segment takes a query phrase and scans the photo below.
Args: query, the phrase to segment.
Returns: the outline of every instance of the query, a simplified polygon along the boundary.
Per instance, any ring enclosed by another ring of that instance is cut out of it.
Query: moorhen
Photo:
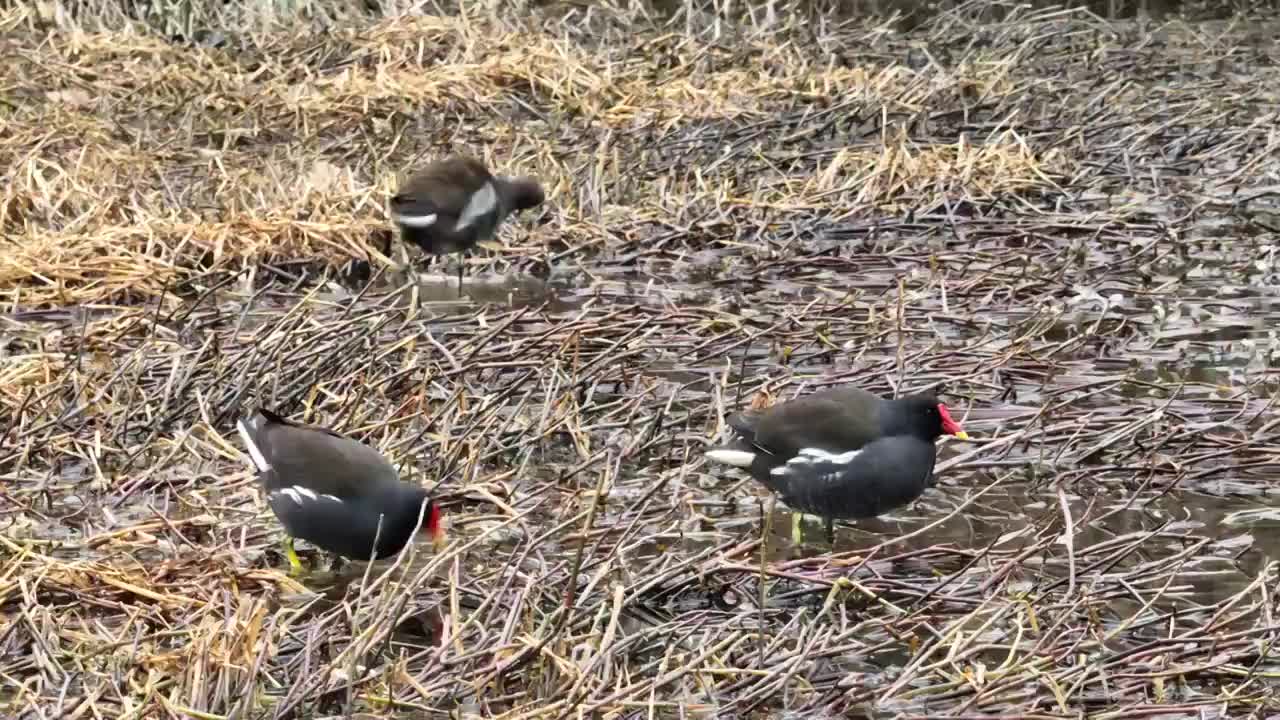
[[[833,520],[871,518],[908,504],[922,494],[931,475],[936,457],[935,439],[947,433],[963,440],[969,438],[935,395],[923,394],[887,399],[857,388],[841,387],[809,394],[759,411],[749,410],[730,417],[727,422],[736,433],[735,444],[706,452],[710,460],[747,469],[752,477],[777,493],[787,505],[800,512],[824,517],[829,542],[834,540]]]
[[[373,447],[324,428],[291,422],[271,411],[261,408],[236,424],[267,494],[267,502],[286,530],[285,549],[293,574],[302,568],[293,546],[293,538],[301,538],[338,555],[361,560],[380,559],[394,555],[407,545],[423,511],[422,530],[431,535],[437,549],[444,540],[439,509],[422,488],[401,481],[392,465]]]
[[[463,271],[462,261],[470,247],[492,238],[506,215],[541,205],[545,198],[544,191],[536,179],[529,177],[510,178],[492,175],[480,160],[466,156],[451,156],[431,163],[408,180],[390,200],[391,217],[400,229],[404,240],[416,244],[426,253],[437,255],[457,252],[461,254],[458,272],[460,295]]]

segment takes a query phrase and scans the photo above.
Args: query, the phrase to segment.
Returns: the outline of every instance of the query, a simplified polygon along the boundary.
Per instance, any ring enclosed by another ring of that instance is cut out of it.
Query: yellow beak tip
[[[969,440],[969,435],[964,431],[960,431],[955,433],[955,437],[961,440]]]

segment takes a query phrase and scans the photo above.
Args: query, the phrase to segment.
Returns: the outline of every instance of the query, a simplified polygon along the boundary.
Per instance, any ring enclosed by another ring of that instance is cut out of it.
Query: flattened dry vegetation
[[[0,10],[0,536],[0,709],[16,718],[445,717],[1022,717],[1260,717],[1277,712],[1275,458],[1276,264],[1280,22],[1268,13],[1222,21],[1107,21],[1081,10],[1033,10],[984,2],[950,8],[914,27],[781,7],[771,23],[681,10],[672,19],[625,4],[346,17],[323,28],[233,2],[182,29],[126,22],[104,6],[69,12],[50,2]],[[798,547],[762,489],[701,459],[729,412],[763,395],[776,400],[842,381],[879,391],[938,389],[974,440],[942,443],[937,486],[904,512],[841,529],[833,548],[812,528]],[[276,522],[252,479],[233,421],[256,403],[366,440],[443,501],[452,543],[438,555],[421,543],[394,562],[327,567],[328,558],[299,543],[312,574],[289,578]],[[502,173],[539,176],[550,201],[502,227],[503,249],[472,254],[462,299],[439,266],[413,276],[384,211],[403,170],[449,152],[471,152]]]

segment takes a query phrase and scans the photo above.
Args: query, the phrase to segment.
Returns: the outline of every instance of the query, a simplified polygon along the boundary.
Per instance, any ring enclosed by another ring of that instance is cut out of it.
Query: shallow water
[[[1266,248],[1236,246],[1187,252],[1180,246],[1155,243],[1142,248],[1150,256],[1185,255],[1185,263],[1159,266],[1161,273],[1139,287],[1131,278],[1106,274],[1100,282],[1071,284],[1071,293],[1048,309],[1012,305],[956,323],[936,316],[929,326],[945,343],[959,344],[1036,330],[1035,341],[1053,349],[1051,366],[1032,375],[1036,383],[1017,382],[1004,402],[959,403],[966,427],[979,443],[999,434],[1006,424],[1034,418],[1042,401],[1073,390],[1108,389],[1070,403],[1075,411],[1104,416],[1163,405],[1194,427],[1227,432],[1245,411],[1252,417],[1268,408],[1267,396],[1243,402],[1239,390],[1272,388],[1267,375],[1280,351],[1275,331],[1280,315],[1280,276],[1270,274],[1272,255]],[[568,261],[553,284],[527,275],[468,276],[460,299],[455,277],[420,273],[398,291],[402,300],[434,315],[482,312],[486,309],[533,307],[550,316],[568,314],[589,305],[647,306],[674,310],[724,305],[724,295],[693,280],[658,281],[654,274],[592,265],[581,273]],[[1163,486],[1115,502],[1123,507],[1077,529],[1077,541],[1087,544],[1127,532],[1150,531],[1172,522],[1227,541],[1247,534],[1252,543],[1242,559],[1280,558],[1280,537],[1266,526],[1265,497],[1277,491],[1257,481],[1276,468],[1253,464],[1200,474],[1174,492]],[[1060,465],[1038,447],[1007,449],[998,460],[973,459],[969,464],[1001,471],[1024,466],[1022,474],[1003,481],[1001,490],[983,497],[982,512],[962,511],[912,543],[977,548],[1018,527],[1034,527],[1042,513],[1058,513],[1058,497],[1045,486]],[[782,354],[761,341],[741,347],[727,358],[699,358],[677,347],[648,349],[642,373],[676,385],[682,394],[705,394],[718,374],[752,378],[776,373]],[[751,287],[756,321],[773,322],[773,303],[800,304],[830,299],[823,287],[844,286],[843,293],[892,289],[897,273],[891,256],[878,256],[871,265],[888,265],[883,272],[862,268],[854,279],[822,270],[801,282]],[[949,512],[977,487],[967,482],[977,477],[943,472],[941,482],[913,506],[864,530],[860,525],[842,527],[835,550],[911,531]],[[707,529],[682,536],[681,547],[693,552],[728,535],[758,529],[757,499],[767,497],[729,472],[707,471],[696,480],[714,499],[717,488],[738,485],[730,505],[706,509]],[[810,519],[804,548],[789,548],[789,513],[780,508],[772,518],[778,558],[828,552],[819,524]],[[819,373],[840,368],[840,358],[815,355],[807,360],[798,354],[786,357],[788,368]],[[871,298],[843,311],[845,320],[871,322],[884,307]],[[936,312],[944,311],[937,293],[927,292],[912,304]],[[1120,258],[1107,247],[1089,251],[1102,268]],[[1029,486],[1024,464],[1041,464],[1047,476]],[[962,444],[951,440],[940,453],[941,464],[961,450]],[[948,249],[953,260],[989,245]],[[983,261],[967,260],[967,273],[981,273]],[[1086,502],[1073,496],[1072,512],[1082,512]],[[726,402],[745,402],[738,389]],[[374,292],[389,290],[389,282],[374,287]]]
[[[1239,248],[1220,254],[1200,253],[1193,264],[1170,270],[1186,279],[1154,278],[1160,289],[1139,289],[1126,279],[1104,280],[1093,287],[1075,283],[1069,296],[1050,310],[1010,306],[963,322],[932,321],[931,327],[947,344],[988,343],[993,337],[1034,331],[1034,341],[1054,350],[1050,364],[1015,382],[1004,401],[957,401],[953,407],[976,442],[946,441],[941,449],[939,482],[909,507],[872,521],[839,525],[835,546],[827,545],[820,520],[805,518],[803,543],[796,545],[790,533],[791,513],[780,505],[771,513],[768,557],[772,563],[856,551],[928,527],[927,532],[896,544],[899,549],[1024,547],[1037,530],[1064,517],[1054,480],[1081,479],[1080,462],[1100,471],[1083,497],[1072,484],[1065,487],[1067,511],[1077,523],[1071,542],[1083,549],[1126,535],[1151,534],[1152,542],[1142,545],[1146,563],[1174,555],[1180,545],[1163,537],[1208,537],[1214,540],[1205,555],[1182,564],[1174,579],[1180,595],[1213,604],[1245,587],[1268,559],[1280,561],[1280,521],[1269,508],[1269,498],[1280,492],[1268,480],[1280,464],[1189,459],[1173,486],[1158,467],[1143,481],[1136,466],[1063,450],[1035,435],[988,458],[979,448],[1038,415],[1041,403],[1083,393],[1068,405],[1078,417],[1115,418],[1107,423],[1124,425],[1162,405],[1195,432],[1236,433],[1246,415],[1255,430],[1265,424],[1269,397],[1241,397],[1244,385],[1256,391],[1273,387],[1265,377],[1280,346],[1271,329],[1279,318],[1276,285],[1239,272]],[[638,282],[645,275],[592,266],[589,278],[553,285],[529,276],[467,278],[463,299],[450,277],[418,276],[417,299],[424,311],[441,315],[536,305],[550,317],[599,303],[668,308],[720,306],[724,301],[692,281]],[[678,532],[657,530],[635,550],[635,560],[650,560],[671,552],[692,555],[735,537],[759,534],[761,502],[768,506],[768,495],[732,471],[706,467],[684,479],[682,489],[692,495],[695,518],[680,523]],[[675,407],[694,408],[725,372],[748,379],[777,373],[783,354],[757,342],[721,358],[700,357],[675,347],[649,347],[641,373],[668,383],[681,398]],[[826,297],[820,286],[840,283],[840,275],[819,272],[797,287],[781,282],[755,288],[756,320],[771,323],[773,303],[802,304]],[[790,370],[822,375],[843,365],[837,357],[804,359],[797,354],[784,358]],[[849,290],[892,288],[894,273],[862,272]],[[870,322],[883,307],[870,298],[845,317]],[[1047,577],[1066,578],[1068,565],[1059,559],[1042,565]],[[733,384],[724,401],[731,407],[750,396]],[[971,504],[963,504],[999,474],[998,487]],[[926,295],[915,304],[942,311],[937,295]],[[643,487],[611,497],[624,505],[643,492]],[[889,353],[892,341],[878,348],[860,347],[864,363],[868,352]],[[1161,462],[1179,463],[1177,455],[1157,455]]]

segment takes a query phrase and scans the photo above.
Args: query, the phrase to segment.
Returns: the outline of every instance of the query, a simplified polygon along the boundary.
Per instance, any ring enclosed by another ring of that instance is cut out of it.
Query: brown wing
[[[463,210],[471,196],[493,177],[482,162],[475,158],[464,156],[452,156],[431,163],[413,176],[400,188],[398,195],[410,197],[416,203],[426,202],[443,212],[456,218]]]
[[[302,484],[317,493],[346,498],[368,483],[399,479],[395,469],[379,452],[370,446],[327,429],[288,421],[278,422],[271,420],[257,435],[256,440],[272,468],[267,489]]]
[[[857,450],[880,435],[879,413],[880,397],[856,388],[835,388],[794,399],[772,407],[760,415],[754,424],[754,443],[776,456],[789,457],[806,447],[838,451]]]

